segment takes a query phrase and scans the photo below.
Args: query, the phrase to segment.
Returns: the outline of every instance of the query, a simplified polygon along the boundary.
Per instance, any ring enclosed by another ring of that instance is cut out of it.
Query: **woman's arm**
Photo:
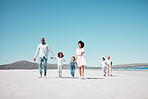
[[[77,54],[76,56],[75,63],[78,63],[76,62],[77,58]]]
[[[58,59],[56,58],[51,58],[54,59]]]
[[[82,57],[85,52],[84,48],[82,48],[82,49],[81,55]]]
[[[82,52],[81,55],[82,57],[85,52]]]

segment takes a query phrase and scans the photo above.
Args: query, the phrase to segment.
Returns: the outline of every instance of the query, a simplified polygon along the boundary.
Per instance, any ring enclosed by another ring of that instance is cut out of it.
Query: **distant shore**
[[[6,70],[9,69],[7,70],[12,69],[38,69],[38,63],[31,62],[27,61],[19,61],[9,64],[0,65],[0,70]],[[136,64],[128,64],[114,65],[112,66],[113,70],[133,70],[131,69],[136,70],[136,67],[138,70],[138,68],[142,70],[142,67],[144,71],[145,70],[148,68],[148,63],[138,63]],[[47,67],[49,69],[56,69],[57,68],[57,64],[48,64]],[[87,66],[85,66],[85,69],[101,69],[101,67]],[[70,67],[68,64],[67,66],[63,66],[63,69],[69,69]]]

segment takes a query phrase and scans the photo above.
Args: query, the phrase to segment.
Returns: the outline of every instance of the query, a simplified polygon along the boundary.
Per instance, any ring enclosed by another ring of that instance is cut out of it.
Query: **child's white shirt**
[[[106,63],[105,65],[106,61],[101,61],[101,63],[102,67],[106,67]]]
[[[57,57],[55,59],[59,60],[58,61],[58,66],[62,65],[63,61],[64,63],[64,65],[65,63],[66,65],[65,60],[66,59]]]

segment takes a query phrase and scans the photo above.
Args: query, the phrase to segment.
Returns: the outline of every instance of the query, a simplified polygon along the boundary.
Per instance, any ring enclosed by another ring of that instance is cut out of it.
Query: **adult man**
[[[107,72],[109,77],[109,73],[110,71],[110,76],[112,76],[112,68],[111,70],[112,66],[112,62],[110,58],[110,56],[108,56],[108,60],[106,61],[108,65],[107,68]]]
[[[41,45],[40,43],[37,47],[37,50],[34,57],[34,61],[36,61],[36,58],[39,52],[39,68],[40,74],[39,78],[43,77],[42,76],[42,64],[43,62],[44,70],[44,77],[46,77],[47,67],[48,51],[49,53],[50,51],[51,56],[51,60],[53,58],[53,54],[48,44],[46,42],[45,44],[45,39],[43,38],[41,38]]]

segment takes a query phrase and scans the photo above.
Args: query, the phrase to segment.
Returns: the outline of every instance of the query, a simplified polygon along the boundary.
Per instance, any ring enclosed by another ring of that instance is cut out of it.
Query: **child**
[[[103,56],[101,63],[101,68],[104,74],[103,76],[106,76],[106,67],[107,69],[106,65],[108,65],[105,60],[105,58]]]
[[[62,78],[62,66],[63,64],[62,63],[63,61],[66,67],[65,59],[63,58],[64,56],[62,52],[59,52],[58,55],[58,57],[52,59],[57,59],[58,61],[58,65],[57,65],[59,76],[59,78]]]
[[[70,64],[70,69],[72,77],[72,79],[74,79],[75,69],[76,61],[75,63],[75,58],[76,57],[72,56]]]

